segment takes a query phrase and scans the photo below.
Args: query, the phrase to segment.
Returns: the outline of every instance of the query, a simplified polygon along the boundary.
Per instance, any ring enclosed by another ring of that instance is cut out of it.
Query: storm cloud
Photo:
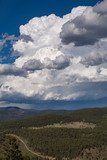
[[[60,70],[65,68],[69,66],[70,64],[70,57],[64,56],[65,55],[61,55],[57,57],[53,60],[49,59],[51,58],[46,58],[45,57],[44,62],[42,62],[39,60],[35,59],[29,60],[23,64],[25,65],[22,66],[22,68],[27,70],[28,71],[33,71],[45,69],[53,69]]]
[[[107,11],[106,7],[107,5],[107,1],[105,0],[99,4],[99,3],[94,7],[87,7],[83,14],[77,17],[73,20],[71,20],[66,23],[62,26],[62,33],[61,31],[60,36],[63,44],[64,43],[66,45],[70,43],[74,43],[75,47],[76,46],[93,45],[94,44],[100,40],[100,39],[105,38],[107,37],[107,18]]]
[[[11,75],[16,76],[23,76],[21,77],[25,76],[23,77],[27,76],[27,74],[26,70],[19,68],[14,65],[4,64],[0,64],[0,75],[3,76],[13,76]]]
[[[81,60],[81,63],[88,67],[91,66],[95,66],[100,65],[107,62],[107,53],[91,53],[90,55],[86,57]]]
[[[0,64],[0,102],[15,103],[25,103],[34,104],[38,101],[74,101],[97,100],[105,98],[107,94],[107,39],[107,10],[106,12],[107,1],[102,2],[93,7],[85,6],[80,6],[74,9],[68,14],[61,17],[57,16],[53,14],[47,16],[37,17],[32,18],[27,24],[20,26],[19,30],[20,34],[17,40],[13,44],[13,53],[16,58],[12,64]],[[5,35],[3,39],[10,39],[15,37],[9,37]],[[2,49],[2,43],[0,40],[0,45]]]

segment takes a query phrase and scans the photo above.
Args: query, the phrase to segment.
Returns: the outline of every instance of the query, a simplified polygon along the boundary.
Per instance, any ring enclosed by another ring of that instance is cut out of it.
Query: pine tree
[[[7,138],[6,138],[4,143],[5,155],[5,159],[8,160],[23,160],[23,158],[20,149],[19,151],[19,146],[15,138],[11,138],[9,137]]]

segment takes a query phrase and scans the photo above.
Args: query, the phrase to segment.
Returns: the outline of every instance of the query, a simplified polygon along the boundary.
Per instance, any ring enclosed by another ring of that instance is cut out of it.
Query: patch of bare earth
[[[30,127],[30,129],[37,129],[50,128],[69,128],[80,129],[91,128],[91,129],[95,128],[96,125],[92,123],[88,123],[84,122],[80,121],[82,122],[77,122],[63,123],[56,123],[52,125],[48,125],[41,127]]]

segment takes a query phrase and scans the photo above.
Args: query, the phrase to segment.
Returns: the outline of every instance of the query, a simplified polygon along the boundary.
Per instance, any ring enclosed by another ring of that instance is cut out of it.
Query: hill
[[[0,122],[0,133],[1,133],[7,137],[8,135],[12,138],[14,137],[18,142],[20,146],[20,149],[24,155],[27,155],[31,160],[35,159],[43,159],[74,160],[106,160],[107,158],[107,108],[96,108],[92,109],[83,109],[75,111],[63,111],[59,113],[60,112],[49,112],[31,117],[14,121]],[[1,145],[3,144],[1,141]]]
[[[9,107],[2,108],[1,106],[0,111],[0,121],[7,121],[12,120],[21,119],[25,118],[39,115],[52,114],[62,114],[66,112],[67,112],[69,111],[61,110],[43,110],[29,109],[24,109],[17,107],[13,107],[9,106]]]
[[[27,110],[16,107],[7,107],[5,108],[0,108],[0,120],[4,120],[2,121],[6,120],[4,121],[9,120],[13,120],[18,119],[29,116],[30,115],[34,115],[37,113],[32,110]]]

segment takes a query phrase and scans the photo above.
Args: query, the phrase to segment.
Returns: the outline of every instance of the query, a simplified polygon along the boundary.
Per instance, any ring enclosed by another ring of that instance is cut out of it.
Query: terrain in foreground
[[[6,160],[7,157],[11,156],[14,157],[7,160],[21,160],[21,159],[26,160],[34,160],[38,159],[42,160],[44,159],[73,160],[107,160],[107,108],[100,109],[96,108],[94,109],[85,109],[74,111],[52,112],[48,112],[44,114],[26,118],[18,120],[3,122],[5,121],[0,121],[0,157],[2,160]],[[15,159],[18,154],[20,156]],[[15,156],[14,153],[18,153]]]

